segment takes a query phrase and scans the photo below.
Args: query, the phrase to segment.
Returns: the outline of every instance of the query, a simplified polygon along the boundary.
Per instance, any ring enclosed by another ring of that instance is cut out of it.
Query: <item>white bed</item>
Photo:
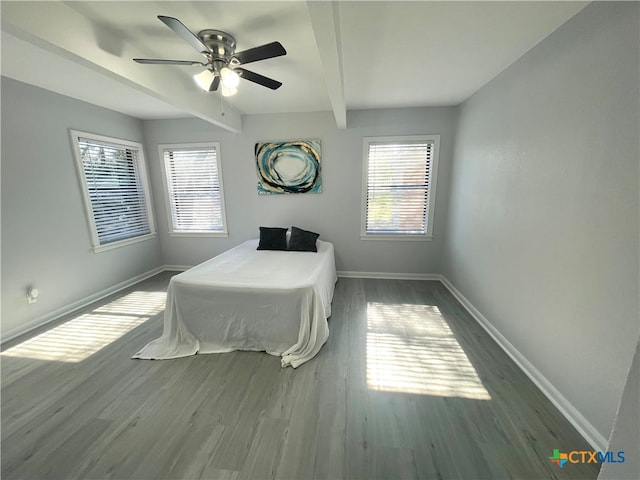
[[[270,354],[280,356],[282,365],[296,367],[314,357],[326,341],[329,333],[327,318],[331,315],[331,303],[337,278],[333,244],[317,240],[318,252],[301,252],[257,250],[258,240],[250,240],[172,278],[168,287],[164,321],[164,330],[161,337],[149,343],[132,357],[142,359],[171,359],[201,353],[218,353],[239,350],[265,351]]]

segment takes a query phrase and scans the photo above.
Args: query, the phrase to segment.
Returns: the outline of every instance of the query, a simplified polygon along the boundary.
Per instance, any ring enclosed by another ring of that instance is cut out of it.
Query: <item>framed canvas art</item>
[[[301,140],[297,141],[255,143],[255,154],[258,179],[258,194],[314,193],[321,193],[322,189],[321,167],[320,163],[321,157],[321,145],[319,140]]]

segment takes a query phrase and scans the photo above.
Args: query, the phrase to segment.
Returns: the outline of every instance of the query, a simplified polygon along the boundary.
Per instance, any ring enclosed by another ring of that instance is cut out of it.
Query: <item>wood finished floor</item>
[[[597,464],[555,466],[548,460],[554,450],[592,450],[586,442],[478,325],[439,282],[357,279],[340,279],[336,286],[328,341],[317,357],[295,370],[281,368],[279,359],[260,352],[236,352],[162,361],[130,360],[131,355],[162,332],[161,300],[171,274],[164,273],[84,310],[80,317],[46,331],[29,342],[14,341],[2,347],[2,479],[233,479],[246,478],[407,479],[482,479],[523,478],[542,479],[597,478]],[[132,329],[95,353],[82,349],[85,344],[120,333]]]

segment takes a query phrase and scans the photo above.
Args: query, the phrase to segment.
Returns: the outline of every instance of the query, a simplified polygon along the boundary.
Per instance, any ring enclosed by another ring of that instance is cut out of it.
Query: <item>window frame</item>
[[[433,229],[435,209],[436,187],[438,172],[438,166],[440,135],[418,135],[382,136],[363,137],[363,153],[361,211],[361,223],[360,240],[368,240],[432,241],[433,237]],[[371,144],[387,142],[408,143],[420,142],[421,141],[431,143],[433,147],[433,151],[427,185],[428,204],[426,208],[426,233],[413,234],[397,232],[384,234],[367,232],[368,192],[369,148]]]
[[[167,219],[167,224],[169,236],[176,237],[228,237],[228,231],[226,215],[226,205],[224,193],[222,166],[220,147],[220,142],[203,142],[201,143],[158,144],[159,157],[162,170],[162,178],[164,190],[165,204]],[[165,157],[165,151],[170,150],[178,150],[201,149],[204,148],[214,148],[216,152],[216,163],[218,174],[218,180],[220,188],[222,224],[223,227],[222,231],[204,230],[196,230],[190,231],[180,230],[176,230],[173,221],[172,209],[168,175]]]
[[[70,133],[73,149],[73,153],[88,225],[93,252],[98,253],[145,241],[155,237],[156,231],[150,185],[142,143],[128,140],[71,129]],[[146,210],[146,215],[149,229],[149,233],[107,243],[101,244],[98,233],[94,210],[89,193],[89,188],[83,164],[82,154],[80,148],[80,138],[86,139],[120,148],[124,147],[136,152],[135,158],[142,187]]]

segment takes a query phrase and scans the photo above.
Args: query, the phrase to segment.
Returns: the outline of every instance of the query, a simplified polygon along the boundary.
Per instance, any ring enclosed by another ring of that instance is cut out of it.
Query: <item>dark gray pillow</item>
[[[317,252],[316,241],[320,234],[300,229],[294,226],[291,229],[291,235],[289,241],[289,245],[288,249],[291,251]]]
[[[286,236],[287,228],[271,227],[259,227],[260,233],[260,238],[257,250],[287,250],[287,241]]]

